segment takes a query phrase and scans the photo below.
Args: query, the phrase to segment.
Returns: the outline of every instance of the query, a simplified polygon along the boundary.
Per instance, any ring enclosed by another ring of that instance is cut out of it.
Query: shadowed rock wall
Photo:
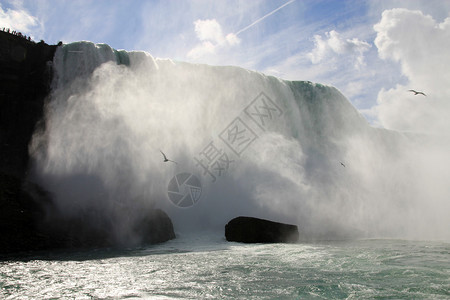
[[[0,253],[5,253],[45,248],[47,243],[40,235],[37,229],[36,221],[43,219],[44,215],[41,204],[36,202],[27,190],[32,185],[26,181],[29,160],[28,147],[35,129],[37,125],[43,116],[45,99],[49,92],[52,75],[52,61],[57,45],[50,46],[43,42],[35,43],[22,37],[1,31],[0,36]],[[33,190],[41,190],[36,185]],[[46,193],[42,191],[42,195]]]

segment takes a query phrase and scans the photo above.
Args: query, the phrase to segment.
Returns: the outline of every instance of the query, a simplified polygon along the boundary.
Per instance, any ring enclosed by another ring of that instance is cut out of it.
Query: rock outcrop
[[[229,221],[225,228],[225,236],[228,241],[247,243],[290,243],[297,242],[299,238],[298,226],[292,225],[251,217],[240,216]]]

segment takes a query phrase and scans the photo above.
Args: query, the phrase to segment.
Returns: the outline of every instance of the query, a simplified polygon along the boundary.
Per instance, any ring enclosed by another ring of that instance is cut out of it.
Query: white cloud
[[[39,20],[35,17],[31,15],[26,11],[22,9],[9,9],[3,10],[0,3],[0,27],[10,28],[11,30],[15,30],[20,32],[27,33],[34,27],[39,25]]]
[[[391,9],[383,12],[381,21],[373,27],[377,33],[375,44],[382,59],[395,61],[399,63],[403,74],[409,81],[404,85],[398,85],[394,88],[389,90],[381,90],[378,96],[378,104],[374,109],[382,126],[392,129],[408,131],[436,133],[449,135],[448,130],[450,126],[450,100],[450,56],[448,52],[450,45],[450,18],[445,19],[442,23],[437,23],[430,15],[425,15],[420,11],[413,11],[405,9]],[[426,93],[427,97],[419,95],[415,96],[407,90],[411,89],[421,90]]]
[[[198,59],[208,55],[216,53],[216,50],[222,48],[232,46],[239,44],[240,40],[234,33],[230,33],[225,36],[222,31],[221,25],[214,19],[200,20],[200,19],[194,22],[195,30],[197,37],[201,42],[196,46],[188,52],[187,57],[191,59]]]
[[[222,43],[224,39],[224,38],[220,24],[214,19],[208,20],[210,19],[206,20],[198,20],[194,22],[195,27],[195,31],[197,35],[198,38],[202,41],[208,41],[206,40],[212,41],[216,43]]]
[[[234,46],[232,45],[236,45],[240,43],[240,39],[233,33],[230,33],[226,35],[226,39],[229,45]]]
[[[327,42],[323,40],[321,36],[319,35],[314,35],[314,39],[315,47],[307,56],[311,59],[311,62],[315,64],[318,63],[324,59],[328,51],[328,49]]]
[[[325,33],[326,40],[319,35],[314,35],[315,48],[309,53],[307,55],[313,64],[316,64],[333,55],[346,55],[355,57],[355,67],[360,67],[358,66],[364,65],[364,58],[363,54],[371,48],[371,45],[364,41],[362,41],[356,38],[350,39],[346,39],[342,37],[337,31],[333,30]]]

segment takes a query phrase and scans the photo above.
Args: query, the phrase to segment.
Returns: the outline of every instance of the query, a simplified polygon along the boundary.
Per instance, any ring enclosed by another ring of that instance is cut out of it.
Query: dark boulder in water
[[[141,237],[143,244],[148,243],[152,244],[165,242],[172,239],[176,238],[174,231],[172,222],[168,215],[163,211],[159,209],[152,209],[141,219],[135,231],[139,237]]]
[[[229,221],[225,228],[225,236],[228,242],[229,241],[248,243],[292,243],[298,241],[299,237],[298,226],[287,224],[251,217],[240,216]]]
[[[108,247],[131,247],[149,244],[161,243],[176,238],[171,220],[164,211],[157,209],[140,209],[139,213],[134,212],[135,215],[127,214],[125,208],[122,216],[115,214],[105,214],[100,210],[94,208],[72,216],[65,216],[60,213],[54,212],[47,216],[47,220],[41,224],[40,230],[43,236],[48,240],[49,248],[70,249],[84,249]]]

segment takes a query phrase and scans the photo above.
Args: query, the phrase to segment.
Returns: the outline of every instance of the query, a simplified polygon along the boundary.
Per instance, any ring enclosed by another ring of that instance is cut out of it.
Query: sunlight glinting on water
[[[139,250],[98,250],[94,253],[55,253],[51,260],[39,260],[8,262],[1,263],[0,270],[2,286],[0,295],[6,299],[15,297],[48,298],[68,298],[87,299],[91,297],[102,299],[115,298],[188,299],[282,298],[311,297],[342,298],[381,297],[444,298],[449,295],[449,266],[450,244],[437,242],[416,242],[396,240],[374,240],[338,242],[311,244],[290,244],[246,245],[206,239],[200,241],[188,238]]]

